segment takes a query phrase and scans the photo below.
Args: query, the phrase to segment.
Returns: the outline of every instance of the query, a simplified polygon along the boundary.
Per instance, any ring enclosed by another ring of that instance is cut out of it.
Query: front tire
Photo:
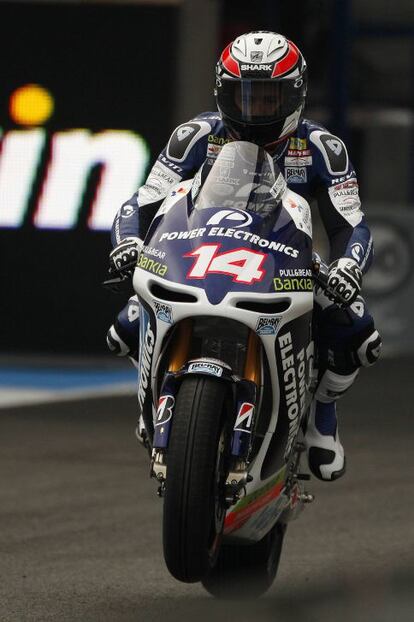
[[[184,377],[178,393],[167,456],[167,480],[164,500],[163,529],[164,558],[170,573],[177,579],[184,582],[193,582],[200,581],[214,565],[219,551],[226,510],[223,501],[223,494],[225,478],[225,452],[226,444],[225,421],[225,407],[227,387],[224,382],[205,376]]]

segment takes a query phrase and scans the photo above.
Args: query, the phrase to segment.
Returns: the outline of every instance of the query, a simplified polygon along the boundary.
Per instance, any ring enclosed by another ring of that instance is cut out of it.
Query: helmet
[[[304,107],[307,87],[307,78],[306,63],[301,53],[296,46],[282,35],[266,31],[255,31],[240,36],[225,48],[216,66],[216,83],[215,94],[218,108],[222,116],[224,124],[232,137],[237,140],[247,140],[268,148],[281,141],[294,132],[297,126]]]

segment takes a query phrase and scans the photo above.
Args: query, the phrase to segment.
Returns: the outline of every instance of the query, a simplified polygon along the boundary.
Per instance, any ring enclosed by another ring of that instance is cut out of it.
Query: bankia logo
[[[130,130],[106,129],[95,132],[88,128],[64,128],[52,131],[45,126],[59,105],[51,91],[36,82],[21,86],[12,92],[8,103],[9,119],[0,120],[0,126],[14,124],[12,129],[0,128],[0,227],[17,229],[28,220],[37,228],[65,230],[76,227],[92,171],[99,166],[100,172],[92,190],[92,197],[88,206],[87,227],[92,230],[109,230],[113,222],[114,210],[135,192],[144,179],[150,155],[148,144],[141,135]]]

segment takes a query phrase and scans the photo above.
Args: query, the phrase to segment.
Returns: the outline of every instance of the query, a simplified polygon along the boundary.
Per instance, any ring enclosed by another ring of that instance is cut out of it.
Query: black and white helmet
[[[215,93],[218,107],[226,127],[234,139],[251,141],[266,148],[284,139],[295,131],[303,110],[307,91],[307,76],[306,63],[299,49],[283,35],[266,31],[257,31],[241,35],[225,48],[216,66],[216,84]]]

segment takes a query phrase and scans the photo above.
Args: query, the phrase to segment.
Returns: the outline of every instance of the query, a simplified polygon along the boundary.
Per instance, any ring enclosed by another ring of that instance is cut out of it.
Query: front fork
[[[251,449],[258,399],[258,388],[261,384],[261,364],[260,341],[255,333],[250,332],[246,352],[243,378],[235,377],[229,367],[223,363],[221,380],[234,384],[236,410],[231,440],[230,461],[230,467],[226,483],[226,498],[229,504],[235,503],[249,478],[247,470],[248,458]],[[192,330],[191,320],[185,320],[179,326],[173,354],[161,388],[154,425],[153,447],[151,465],[151,476],[156,478],[160,482],[159,494],[162,495],[165,488],[167,469],[165,458],[171,429],[176,396],[183,377],[190,374],[188,361]]]

